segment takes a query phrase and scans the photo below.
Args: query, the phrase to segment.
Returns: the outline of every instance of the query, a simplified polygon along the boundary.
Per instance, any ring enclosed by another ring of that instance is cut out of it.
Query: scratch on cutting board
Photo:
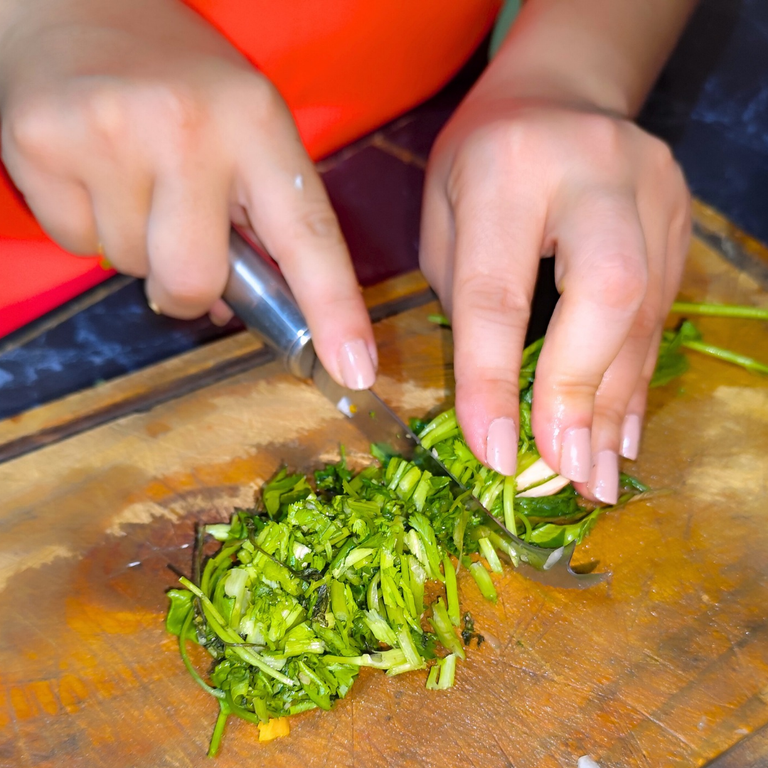
[[[283,442],[299,439],[335,419],[343,418],[313,387],[290,380],[222,385],[205,401],[187,397],[164,404],[161,413],[136,414],[109,425],[107,430],[120,437],[101,445],[98,457],[99,467],[121,462],[129,455],[132,466],[146,471],[153,476],[165,476],[189,469],[190,459],[198,466],[224,462],[240,456],[252,454],[260,447],[278,441]],[[159,418],[172,429],[159,440],[147,440],[146,428]],[[265,400],[270,401],[271,407],[263,408]]]
[[[36,550],[28,552],[16,551],[10,551],[0,552],[0,592],[2,592],[10,579],[25,570],[38,568],[49,563],[58,558],[68,558],[73,556],[72,551],[63,545],[48,545]]]
[[[153,502],[138,502],[127,507],[112,518],[112,524],[105,530],[109,534],[115,536],[125,535],[124,527],[133,524],[147,524],[158,518],[165,518],[173,522],[181,516],[180,512]]]
[[[689,471],[685,484],[688,493],[701,500],[722,499],[732,501],[741,497],[748,500],[766,492],[766,457],[760,453],[741,453],[727,456],[708,457]]]
[[[144,501],[135,503],[125,508],[113,517],[109,526],[106,531],[109,535],[120,536],[126,535],[125,527],[133,524],[144,525],[150,523],[157,518],[164,518],[174,522],[188,513],[189,506],[195,506],[196,498],[188,495],[185,500],[185,510],[178,510],[173,507],[167,507],[152,501]],[[227,496],[226,502],[228,507],[248,507],[253,504],[253,485],[244,485],[239,493]],[[211,506],[210,501],[201,495],[199,501],[199,505],[206,508]]]
[[[418,384],[410,380],[400,381],[384,376],[379,376],[377,383],[377,392],[380,388],[382,394],[388,402],[409,410],[416,410],[425,411],[445,399],[446,391],[443,387],[429,387]]]
[[[727,386],[720,386],[714,391],[713,396],[730,416],[752,420],[757,419],[768,423],[768,389],[762,388]]]

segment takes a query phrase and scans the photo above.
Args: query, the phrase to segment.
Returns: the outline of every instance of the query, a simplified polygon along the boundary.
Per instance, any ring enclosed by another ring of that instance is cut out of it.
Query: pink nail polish
[[[597,499],[607,504],[615,504],[618,499],[618,457],[616,453],[610,450],[604,450],[596,455],[588,485],[589,489]]]
[[[564,434],[562,442],[560,466],[560,474],[572,481],[579,482],[585,482],[589,479],[591,464],[591,433],[589,428],[569,428]]]
[[[348,388],[357,390],[370,388],[375,380],[375,368],[366,344],[363,340],[357,339],[346,343],[342,346],[340,356],[340,366],[342,379]]]
[[[516,468],[518,444],[517,426],[512,418],[502,417],[494,420],[489,427],[486,446],[488,464],[499,473],[507,476],[514,475]]]
[[[629,414],[624,418],[621,435],[621,455],[626,458],[634,461],[638,457],[641,429],[641,421],[639,416],[635,414]]]

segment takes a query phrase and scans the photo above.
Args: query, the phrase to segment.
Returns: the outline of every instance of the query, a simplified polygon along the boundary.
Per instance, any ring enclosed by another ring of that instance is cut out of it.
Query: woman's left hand
[[[485,463],[506,475],[515,473],[519,424],[518,376],[539,258],[555,254],[557,287],[561,294],[539,360],[534,388],[532,424],[539,451],[548,465],[575,482],[582,493],[610,504],[617,500],[619,454],[631,459],[637,455],[648,385],[655,365],[662,326],[678,288],[688,244],[690,227],[689,196],[684,179],[667,146],[628,120],[566,100],[510,98],[487,75],[459,109],[437,140],[428,168],[422,223],[421,266],[453,321],[457,415],[471,450]]]

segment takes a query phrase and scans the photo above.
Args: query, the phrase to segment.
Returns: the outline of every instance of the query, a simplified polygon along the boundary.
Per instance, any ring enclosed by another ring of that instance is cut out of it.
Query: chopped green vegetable
[[[481,562],[474,562],[469,566],[469,570],[476,582],[484,598],[492,602],[496,602],[498,598],[496,590],[491,579],[490,575]]]
[[[430,314],[427,318],[429,322],[445,327],[450,328],[451,324],[450,320],[443,314]]]
[[[478,541],[482,555],[487,561],[492,572],[497,573],[502,573],[503,569],[497,553],[489,539],[485,537],[481,537]]]
[[[459,626],[460,620],[460,610],[456,572],[449,556],[446,552],[443,558],[443,568],[445,576],[445,581],[447,601],[447,609],[449,618],[454,626]]]
[[[471,492],[514,531],[546,548],[581,540],[606,508],[585,503],[570,486],[550,497],[520,498],[514,478],[506,478],[483,465],[470,453],[452,410],[414,426],[426,448],[431,448],[469,490],[453,495],[448,478],[435,476],[414,461],[393,455],[386,446],[374,446],[371,453],[382,462],[355,474],[341,461],[315,472],[314,478],[281,470],[261,489],[261,508],[237,510],[229,523],[216,523],[199,529],[192,579],[179,578],[184,589],[170,589],[166,624],[169,632],[178,635],[181,658],[198,684],[220,702],[209,755],[218,752],[225,724],[230,714],[263,725],[313,708],[330,709],[334,701],[347,695],[361,667],[384,670],[389,677],[431,666],[427,674],[427,688],[444,689],[454,685],[456,663],[467,655],[458,633],[462,627],[457,572],[463,564],[488,600],[496,601],[497,593],[487,569],[476,559],[479,554],[494,572],[502,572],[500,555],[517,565],[518,557],[511,539],[487,528],[483,517],[463,503]],[[526,348],[521,371],[519,466],[521,472],[539,459],[529,422],[533,379],[541,342]],[[193,666],[187,654],[187,642],[202,644],[214,661],[208,681]],[[221,549],[203,563],[202,552],[205,534],[221,542]],[[623,477],[623,500],[646,489],[631,478]],[[482,639],[465,615],[461,637]],[[424,596],[445,590],[431,603]]]
[[[426,688],[430,690],[444,690],[454,686],[457,655],[451,654],[446,657],[437,661],[430,670],[426,684]]]
[[[454,628],[442,599],[438,599],[432,606],[432,617],[430,621],[441,644],[450,651],[458,656],[464,661],[465,655],[459,639],[454,632]]]

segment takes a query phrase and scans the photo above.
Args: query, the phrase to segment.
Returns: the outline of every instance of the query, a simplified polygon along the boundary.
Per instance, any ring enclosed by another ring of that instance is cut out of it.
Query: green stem
[[[469,571],[474,578],[484,598],[495,603],[498,598],[496,590],[492,582],[490,575],[481,562],[474,562],[469,567]]]
[[[222,548],[218,554],[207,561],[200,583],[200,588],[206,595],[210,595],[216,583],[220,568],[226,569],[231,563],[230,559],[232,554],[242,545],[243,541],[239,541]]]
[[[430,622],[440,643],[449,651],[456,654],[463,660],[467,657],[455,632],[446,608],[441,599],[438,599],[432,606],[432,618]]]
[[[183,624],[179,636],[179,647],[182,660],[185,666],[195,681],[207,692],[220,700],[225,697],[225,693],[221,690],[208,685],[194,668],[189,659],[186,649],[186,641],[188,632],[195,612],[191,608]]]
[[[227,704],[231,714],[233,714],[242,719],[257,725],[261,724],[262,720],[255,714],[235,704],[230,694],[227,698]]]
[[[203,594],[201,590],[182,576],[179,581],[199,598],[200,598],[205,616],[210,626],[220,639],[226,642],[237,644],[241,642],[242,638],[235,631],[228,628],[223,618],[207,596]],[[233,651],[245,661],[259,668],[268,675],[285,684],[291,686],[298,685],[295,681],[271,667],[263,660],[261,656],[252,650],[237,646],[233,646]]]
[[[516,480],[514,476],[509,476],[505,478],[502,499],[505,525],[510,532],[517,536],[517,530],[515,522],[514,505],[514,499],[516,491]]]
[[[525,532],[521,537],[524,541],[529,542],[531,538],[532,532],[532,527],[530,522],[525,514],[518,514],[517,517],[522,521],[525,528]]]
[[[443,560],[447,601],[447,609],[449,618],[454,626],[459,626],[460,620],[460,609],[458,593],[456,571],[453,566],[449,554],[445,552]]]
[[[768,374],[768,366],[749,357],[724,349],[699,341],[682,341],[682,346],[711,356],[726,362],[738,365],[753,373],[757,373]]]
[[[723,304],[676,302],[672,306],[671,311],[678,314],[690,315],[692,314],[704,316],[768,320],[768,308],[760,307]]]
[[[214,729],[209,746],[208,757],[215,757],[218,752],[226,723],[228,717],[230,713],[226,701],[220,699],[220,711]]]

